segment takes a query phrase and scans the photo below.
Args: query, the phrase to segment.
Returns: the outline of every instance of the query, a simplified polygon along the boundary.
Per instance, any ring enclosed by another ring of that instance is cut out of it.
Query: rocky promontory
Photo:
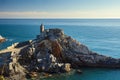
[[[37,35],[36,39],[28,41],[18,43],[12,47],[11,51],[7,52],[8,53],[4,52],[4,53],[8,54],[6,60],[7,61],[2,64],[1,65],[1,75],[2,75],[7,79],[13,80],[12,79],[18,80],[18,77],[20,80],[24,80],[23,79],[37,76],[37,73],[42,74],[43,74],[42,72],[49,74],[57,73],[61,73],[68,72],[73,68],[74,69],[79,69],[82,67],[96,67],[115,68],[120,68],[120,59],[116,59],[111,57],[104,56],[90,50],[89,49],[88,47],[74,39],[63,33],[65,32],[61,29],[56,28],[52,29],[44,29],[44,27],[45,26],[41,25],[40,29],[40,33],[41,34]]]

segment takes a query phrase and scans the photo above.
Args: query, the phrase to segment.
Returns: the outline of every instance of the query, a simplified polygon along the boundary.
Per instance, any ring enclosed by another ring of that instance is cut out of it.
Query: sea
[[[108,56],[115,58],[120,58],[120,19],[0,19],[0,35],[1,35],[7,39],[7,41],[1,44],[0,45],[0,50],[4,49],[16,42],[20,42],[35,39],[36,37],[36,35],[40,34],[40,25],[43,23],[46,29],[51,28],[59,28],[64,30],[64,33],[70,36],[78,41],[83,44],[84,44],[89,47],[89,49],[100,54]],[[80,69],[84,72],[82,74],[78,74],[73,72],[68,73],[60,74],[47,78],[42,78],[42,80],[120,80],[120,69],[116,69],[98,68],[82,68]]]

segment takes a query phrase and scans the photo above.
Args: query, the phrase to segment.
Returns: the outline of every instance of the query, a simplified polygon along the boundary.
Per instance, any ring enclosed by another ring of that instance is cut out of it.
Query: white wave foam
[[[11,42],[15,39],[7,39],[7,41]]]

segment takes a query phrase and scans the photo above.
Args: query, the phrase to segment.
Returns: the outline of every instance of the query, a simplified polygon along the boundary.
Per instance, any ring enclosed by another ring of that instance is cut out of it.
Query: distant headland
[[[6,39],[0,35],[0,43],[5,42]]]

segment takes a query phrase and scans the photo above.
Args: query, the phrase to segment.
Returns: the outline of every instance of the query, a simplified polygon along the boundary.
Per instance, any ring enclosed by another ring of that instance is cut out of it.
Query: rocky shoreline
[[[40,33],[41,34],[37,35],[36,39],[28,41],[18,43],[13,47],[14,49],[10,52],[6,52],[6,54],[9,54],[6,59],[7,61],[2,64],[0,70],[1,75],[3,75],[6,79],[11,80],[19,80],[17,79],[23,80],[27,78],[36,77],[38,73],[44,73],[44,75],[51,76],[50,74],[57,73],[62,73],[71,71],[72,67],[74,69],[79,69],[82,67],[95,67],[114,68],[120,68],[120,59],[116,59],[111,57],[106,57],[108,56],[101,55],[88,49],[88,47],[82,44],[69,36],[65,35],[62,29],[54,28],[56,29],[44,29],[44,25],[41,25],[40,28]],[[81,73],[81,71],[79,70],[77,71]]]

